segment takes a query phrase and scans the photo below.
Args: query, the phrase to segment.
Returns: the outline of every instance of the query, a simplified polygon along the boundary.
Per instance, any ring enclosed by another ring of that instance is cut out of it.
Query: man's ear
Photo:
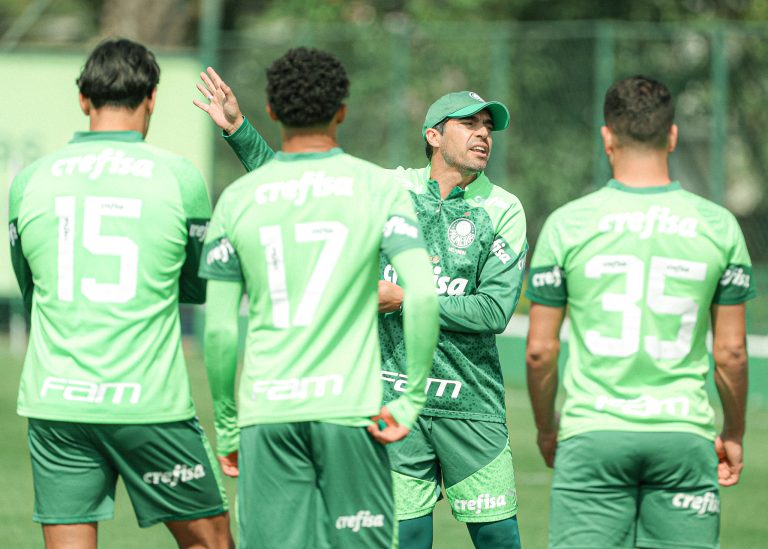
[[[270,119],[274,121],[278,121],[279,119],[277,115],[272,108],[270,104],[267,104],[265,108],[268,115]]]
[[[335,116],[335,120],[336,124],[341,124],[344,120],[346,116],[347,111],[347,107],[346,104],[342,104],[338,110]]]
[[[678,141],[678,128],[676,124],[672,124],[669,131],[668,138],[668,144],[667,151],[670,153],[674,151],[677,145]]]
[[[604,147],[604,152],[610,159],[613,154],[614,150],[616,146],[616,138],[614,134],[608,126],[601,126],[600,131]]]
[[[155,106],[156,100],[157,91],[157,87],[155,87],[152,91],[148,99],[147,107],[148,111],[148,114],[152,114]]]
[[[442,136],[438,130],[434,128],[428,128],[426,131],[426,139],[427,143],[433,147],[439,148],[441,144],[441,140]]]
[[[87,116],[89,116],[92,105],[89,98],[88,98],[81,93],[79,95],[79,101],[80,107],[83,113]]]

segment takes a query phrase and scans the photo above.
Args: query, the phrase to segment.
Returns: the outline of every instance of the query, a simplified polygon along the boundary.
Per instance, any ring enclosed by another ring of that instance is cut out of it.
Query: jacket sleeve
[[[521,206],[517,204],[504,213],[497,226],[497,230],[480,272],[476,293],[464,296],[439,296],[440,327],[445,330],[472,333],[499,333],[503,332],[511,317],[519,300],[525,269],[527,251],[525,214]]]
[[[258,132],[246,118],[235,132],[230,135],[224,135],[224,139],[234,152],[247,171],[249,172],[261,166],[273,158],[275,154],[274,150],[270,147]]]

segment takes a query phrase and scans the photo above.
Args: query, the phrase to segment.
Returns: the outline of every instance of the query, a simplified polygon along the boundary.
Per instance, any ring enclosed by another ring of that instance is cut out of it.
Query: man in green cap
[[[441,331],[427,388],[427,402],[407,439],[388,446],[393,471],[396,513],[400,524],[400,548],[426,549],[432,546],[432,515],[435,504],[443,497],[439,485],[443,483],[455,518],[466,523],[476,549],[520,547],[514,474],[506,424],[503,380],[494,336],[504,330],[514,310],[520,294],[527,250],[525,214],[518,198],[490,182],[484,172],[492,151],[492,134],[509,126],[509,112],[502,103],[485,101],[475,92],[465,91],[446,94],[433,103],[427,113],[422,130],[429,164],[421,169],[397,168],[396,173],[410,192],[432,262],[439,307]],[[274,153],[242,114],[232,91],[210,67],[197,87],[209,101],[194,101],[195,105],[209,114],[246,168],[251,171],[272,158]],[[381,257],[382,277],[379,287],[379,334],[382,350],[382,377],[385,383],[385,403],[396,398],[407,388],[402,318],[403,291],[388,258]]]

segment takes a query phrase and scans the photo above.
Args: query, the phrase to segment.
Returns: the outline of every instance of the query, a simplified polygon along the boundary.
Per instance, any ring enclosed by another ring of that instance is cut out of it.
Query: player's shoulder
[[[556,208],[548,217],[548,222],[556,222],[562,220],[593,220],[595,215],[601,210],[601,205],[606,204],[609,200],[607,188],[603,187],[571,200]],[[584,217],[587,212],[591,212],[588,216]]]
[[[56,157],[55,155],[48,155],[43,157],[42,157],[35,160],[23,168],[15,175],[11,184],[13,186],[18,185],[31,179],[35,174],[49,166]]]
[[[11,183],[9,191],[9,198],[12,203],[18,202],[29,188],[30,183],[36,179],[43,181],[48,179],[51,166],[59,156],[58,152],[51,154],[39,158],[23,168],[15,175]]]
[[[516,195],[500,186],[491,182],[484,174],[481,174],[476,181],[469,185],[465,194],[465,199],[473,205],[482,207],[488,210],[499,210],[508,214],[523,211],[523,206],[521,201]]]
[[[166,166],[171,170],[175,172],[184,172],[182,173],[193,172],[198,174],[201,172],[194,163],[186,157],[178,153],[144,142],[140,142],[135,144],[137,148],[146,152],[152,159]]]
[[[424,194],[427,188],[425,183],[429,180],[430,166],[419,168],[410,168],[399,166],[397,168],[388,170],[392,175],[393,180],[406,190],[416,194]]]
[[[735,215],[725,207],[710,200],[702,196],[681,188],[679,194],[680,198],[686,202],[706,221],[712,223],[732,223],[736,221]]]

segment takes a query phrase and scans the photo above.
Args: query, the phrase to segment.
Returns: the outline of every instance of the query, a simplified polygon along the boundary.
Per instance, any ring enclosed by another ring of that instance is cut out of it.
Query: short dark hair
[[[135,109],[145,98],[150,97],[159,82],[160,70],[153,53],[141,44],[125,39],[111,39],[103,42],[94,49],[87,60],[76,82],[81,93],[90,100],[94,107],[99,108],[106,105]]]
[[[637,75],[619,81],[613,84],[606,93],[604,105],[604,113],[605,123],[618,138],[620,143],[624,141],[656,149],[665,148],[668,144],[668,132],[674,121],[674,107],[670,91],[663,83],[641,75]]]
[[[447,122],[448,118],[445,118],[437,124],[432,127],[437,130],[441,135],[443,134],[446,122]],[[432,157],[434,153],[434,148],[426,141],[425,148],[425,152],[428,160],[431,161]]]
[[[342,64],[337,58],[329,53],[313,48],[300,47],[289,50],[281,57],[274,61],[266,71],[267,79],[266,91],[269,104],[280,122],[287,127],[303,128],[328,124],[342,105],[349,92],[349,80]]]

